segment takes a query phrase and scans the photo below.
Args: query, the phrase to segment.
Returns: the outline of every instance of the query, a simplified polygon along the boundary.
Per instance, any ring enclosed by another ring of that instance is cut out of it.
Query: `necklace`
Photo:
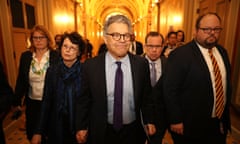
[[[43,75],[46,71],[49,66],[49,58],[47,58],[47,60],[42,69],[41,67],[38,71],[35,66],[37,62],[36,61],[35,59],[32,59],[31,66],[32,72],[38,75]]]

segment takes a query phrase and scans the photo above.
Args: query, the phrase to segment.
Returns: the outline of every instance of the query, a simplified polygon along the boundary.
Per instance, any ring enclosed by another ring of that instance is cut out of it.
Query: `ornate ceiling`
[[[125,15],[129,17],[132,21],[136,21],[136,20],[145,16],[147,16],[148,12],[148,8],[150,3],[152,3],[152,0],[82,0],[83,3],[85,3],[85,5],[82,5],[85,7],[85,11],[86,15],[95,18],[99,23],[103,23],[108,16],[112,14],[120,13]]]

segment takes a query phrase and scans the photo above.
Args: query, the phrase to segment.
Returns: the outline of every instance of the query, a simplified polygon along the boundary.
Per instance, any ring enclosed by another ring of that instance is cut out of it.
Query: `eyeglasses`
[[[208,34],[212,32],[213,30],[214,32],[215,33],[220,33],[222,30],[222,28],[198,28],[204,31],[203,32]]]
[[[124,34],[116,33],[105,33],[108,35],[112,36],[113,39],[117,41],[119,41],[121,38],[122,37],[124,38],[122,39],[128,41],[131,40],[132,36],[132,34],[128,33]]]
[[[63,45],[62,48],[66,50],[68,50],[72,52],[76,52],[78,49],[78,48],[71,46]]]
[[[147,47],[151,49],[156,48],[162,48],[162,45],[146,45]]]
[[[46,38],[45,36],[33,36],[32,39],[35,40],[42,40]]]

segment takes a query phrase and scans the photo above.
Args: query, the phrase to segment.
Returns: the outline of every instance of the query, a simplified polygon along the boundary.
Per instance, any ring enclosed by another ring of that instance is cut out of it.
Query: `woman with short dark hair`
[[[58,64],[50,67],[47,72],[46,77],[43,102],[40,120],[40,123],[32,141],[33,144],[38,144],[42,136],[46,135],[48,139],[46,143],[53,144],[71,144],[76,143],[75,133],[75,107],[76,99],[80,96],[81,90],[81,69],[82,71],[80,59],[81,55],[84,51],[85,47],[85,42],[81,36],[76,32],[71,33],[65,33],[62,40],[60,44],[61,58]]]

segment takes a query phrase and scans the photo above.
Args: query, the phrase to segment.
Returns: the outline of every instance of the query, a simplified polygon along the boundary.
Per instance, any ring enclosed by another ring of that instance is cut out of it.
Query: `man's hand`
[[[171,124],[170,127],[171,131],[172,131],[178,134],[183,135],[184,128],[183,123],[179,123],[177,124]]]
[[[34,134],[31,140],[31,144],[41,144],[41,138],[42,138],[40,134]]]
[[[77,142],[80,144],[86,143],[87,138],[88,130],[79,130],[78,132],[77,130],[76,136]]]

